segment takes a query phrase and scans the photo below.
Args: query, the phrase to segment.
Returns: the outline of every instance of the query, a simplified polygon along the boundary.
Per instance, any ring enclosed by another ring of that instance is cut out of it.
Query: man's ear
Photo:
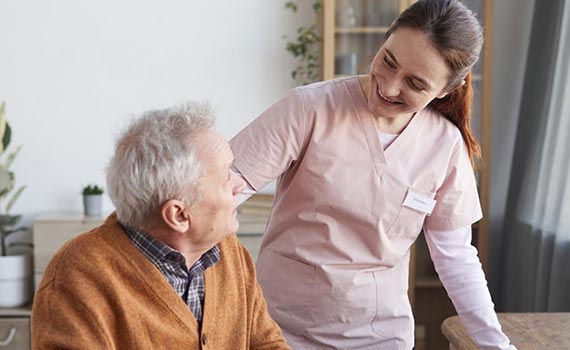
[[[173,199],[168,201],[164,203],[161,209],[161,217],[164,222],[168,227],[177,232],[182,233],[187,232],[190,227],[191,223],[191,216],[189,210],[187,210],[186,206],[182,201]]]

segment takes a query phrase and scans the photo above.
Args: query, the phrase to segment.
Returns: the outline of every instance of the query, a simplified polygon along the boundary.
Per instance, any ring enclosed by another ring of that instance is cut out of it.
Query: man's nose
[[[232,172],[232,176],[234,181],[233,191],[234,195],[236,195],[244,190],[246,186],[246,184],[245,180],[241,177]]]

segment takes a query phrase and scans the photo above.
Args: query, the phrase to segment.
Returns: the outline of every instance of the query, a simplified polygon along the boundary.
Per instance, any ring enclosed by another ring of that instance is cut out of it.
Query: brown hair
[[[472,11],[457,0],[418,0],[402,13],[392,24],[386,35],[386,39],[399,28],[407,28],[419,30],[427,34],[433,44],[443,56],[452,72],[447,87],[450,92],[443,99],[434,99],[429,105],[441,113],[454,124],[458,127],[467,146],[468,152],[472,163],[481,157],[480,146],[470,127],[471,107],[473,98],[472,77],[472,68],[477,61],[483,44],[483,36],[481,27]]]

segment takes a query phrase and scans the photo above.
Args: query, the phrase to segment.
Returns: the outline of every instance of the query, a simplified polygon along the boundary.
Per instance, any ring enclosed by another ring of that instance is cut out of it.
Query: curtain
[[[570,68],[570,0],[558,0],[544,1],[536,0],[535,6],[520,109],[509,186],[502,246],[499,307],[501,311],[539,312],[570,311]]]

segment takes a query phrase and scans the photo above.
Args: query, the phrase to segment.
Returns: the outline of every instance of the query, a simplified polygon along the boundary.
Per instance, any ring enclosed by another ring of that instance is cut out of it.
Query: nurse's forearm
[[[432,260],[440,278],[458,313],[466,329],[481,350],[503,350],[514,349],[506,335],[502,332],[487,285],[487,282],[478,257],[476,248],[471,245],[471,227],[448,231],[436,231],[424,229],[426,239]]]

